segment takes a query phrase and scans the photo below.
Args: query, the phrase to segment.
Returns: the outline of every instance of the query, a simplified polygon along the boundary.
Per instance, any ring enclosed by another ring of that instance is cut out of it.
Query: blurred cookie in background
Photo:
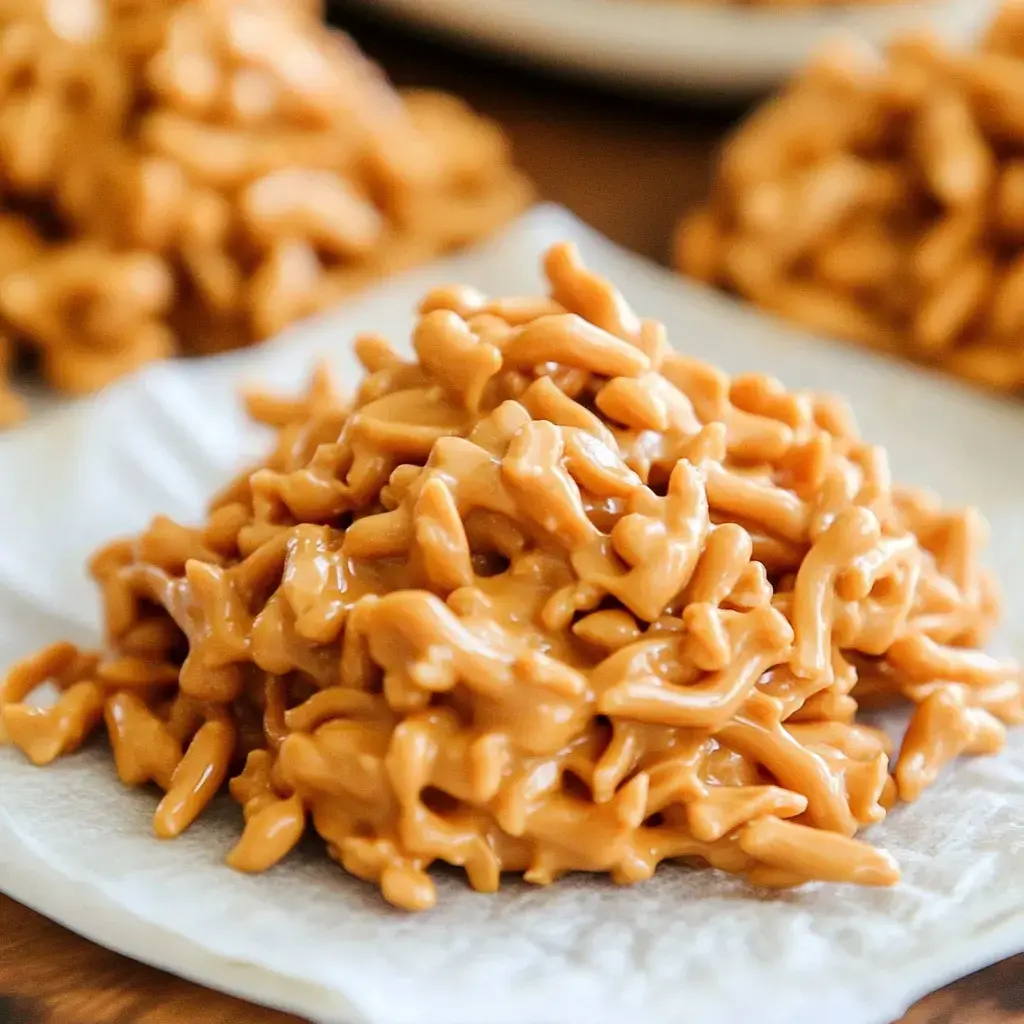
[[[206,353],[252,344],[386,274],[473,241],[503,224],[528,204],[532,189],[513,167],[502,131],[450,96],[425,92],[398,94],[348,37],[323,26],[318,4],[288,0],[5,0],[0,12],[0,376],[20,349],[37,351],[44,379],[64,392],[88,392],[150,360],[177,352]],[[0,392],[0,420],[11,423],[25,411],[10,389]]]
[[[681,222],[674,247],[677,267],[694,277],[734,292],[768,310],[814,330],[938,367],[996,390],[1013,391],[1024,387],[1024,4],[1007,4],[981,45],[969,52],[955,52],[927,33],[906,35],[879,54],[846,46],[826,50],[773,99],[754,112],[723,147],[709,202]]]

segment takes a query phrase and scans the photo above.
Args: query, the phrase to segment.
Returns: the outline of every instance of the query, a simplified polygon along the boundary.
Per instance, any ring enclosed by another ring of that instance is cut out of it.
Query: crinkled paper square
[[[335,1024],[715,1024],[746,1019],[765,1024],[876,1024],[896,1018],[918,996],[981,965],[1024,949],[1024,734],[1017,733],[999,759],[962,761],[915,805],[901,806],[867,836],[898,856],[905,879],[896,889],[873,891],[823,885],[761,897],[738,880],[664,864],[653,881],[630,889],[578,875],[544,890],[510,882],[496,895],[475,894],[455,873],[440,878],[439,907],[414,917],[388,908],[373,887],[344,875],[314,841],[265,876],[239,876],[221,863],[240,826],[239,810],[226,800],[176,842],[160,842],[151,835],[152,793],[124,790],[100,745],[45,769],[31,768],[14,750],[0,748],[0,889],[98,942],[201,982]],[[541,206],[482,249],[401,277],[264,347],[202,362],[175,362],[151,367],[92,400],[50,409],[0,441],[0,665],[60,636],[95,643],[99,605],[82,565],[91,548],[114,535],[140,529],[155,512],[198,521],[209,495],[267,442],[261,431],[246,424],[235,395],[241,383],[262,382],[282,391],[297,387],[318,358],[328,356],[344,385],[357,379],[349,342],[360,330],[379,330],[396,342],[408,337],[415,301],[427,287],[458,279],[500,295],[539,289],[539,255],[554,240],[575,238],[594,267],[612,278],[641,313],[666,322],[673,345],[736,371],[768,371],[793,386],[839,390],[851,397],[866,436],[888,446],[897,478],[932,487],[950,501],[980,504],[993,525],[990,554],[1005,583],[1007,620],[1002,647],[1024,656],[1024,407],[989,399],[960,385],[838,345],[811,340],[623,252],[556,208]]]

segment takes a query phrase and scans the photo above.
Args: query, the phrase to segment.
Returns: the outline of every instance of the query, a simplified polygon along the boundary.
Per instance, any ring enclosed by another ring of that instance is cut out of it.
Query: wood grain
[[[737,116],[737,111],[703,110],[619,98],[465,56],[348,16],[340,6],[335,13],[400,84],[450,88],[505,125],[522,166],[534,177],[542,197],[565,205],[614,240],[655,260],[664,261],[676,216],[705,195],[715,145]],[[96,947],[4,897],[0,897],[0,1024],[295,1024],[297,1018],[259,1008],[202,988]],[[913,1008],[900,1024],[1024,1024],[1024,955],[977,974],[926,999]]]
[[[659,262],[667,262],[671,233],[680,212],[698,203],[706,194],[715,147],[742,112],[735,109],[696,108],[625,97],[473,57],[391,31],[386,31],[337,4],[338,18],[400,86],[442,88],[463,96],[477,109],[500,122],[512,142],[517,161],[533,178],[543,199],[562,204],[616,242]]]

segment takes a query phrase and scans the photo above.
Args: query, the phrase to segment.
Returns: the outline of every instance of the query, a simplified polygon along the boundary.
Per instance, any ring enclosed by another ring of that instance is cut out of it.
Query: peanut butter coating
[[[51,387],[72,394],[90,393],[149,362],[177,353],[204,354],[253,344],[378,279],[487,235],[529,204],[531,187],[513,166],[502,131],[450,95],[428,91],[397,92],[348,37],[324,25],[318,0],[13,0],[0,4],[0,358],[0,428],[25,416],[26,407],[7,381],[23,349],[38,354],[41,373]]]
[[[674,262],[682,272],[736,294],[807,329],[941,369],[989,389],[1010,394],[1024,391],[1024,127],[1020,95],[1024,64],[1024,7],[1009,0],[992,5],[993,18],[984,37],[967,47],[950,46],[928,30],[903,31],[876,54],[869,47],[833,39],[734,132],[722,148],[708,202],[679,221],[674,243]]]
[[[999,615],[995,585],[977,562],[986,527],[975,510],[945,511],[929,496],[892,485],[884,451],[863,441],[838,398],[787,390],[771,378],[727,375],[670,349],[663,326],[638,317],[612,285],[587,269],[571,244],[548,252],[549,297],[492,300],[466,287],[439,288],[424,298],[408,362],[374,334],[355,343],[367,372],[350,400],[340,399],[321,370],[300,399],[248,395],[249,412],[278,431],[265,464],[239,476],[214,499],[206,525],[188,528],[159,516],[141,536],[104,547],[90,564],[106,608],[107,644],[99,653],[57,643],[11,669],[0,692],[3,733],[38,764],[75,750],[103,721],[121,780],[163,789],[153,829],[167,839],[187,828],[223,784],[242,807],[245,827],[228,863],[248,873],[272,868],[312,825],[332,858],[402,908],[428,909],[437,898],[428,868],[439,861],[463,868],[473,888],[492,893],[506,871],[544,885],[573,870],[608,874],[618,884],[648,880],[663,859],[706,864],[775,888],[817,881],[891,886],[900,876],[893,858],[856,837],[901,799],[914,800],[956,756],[994,753],[1024,713],[1020,669],[981,650]],[[889,736],[856,720],[860,708],[902,700],[918,705],[893,766]],[[64,691],[52,709],[34,709],[31,691],[50,680]]]

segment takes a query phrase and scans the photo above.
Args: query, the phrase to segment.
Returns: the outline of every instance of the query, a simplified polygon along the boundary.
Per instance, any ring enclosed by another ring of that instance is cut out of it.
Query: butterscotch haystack
[[[415,92],[399,97],[346,37],[323,26],[315,3],[267,0],[0,0],[0,373],[15,342],[39,351],[44,377],[62,391],[89,392],[146,361],[176,352],[203,353],[250,344],[382,275],[481,237],[517,213],[530,198],[525,180],[510,166],[506,142],[498,129],[447,95]],[[0,420],[13,421],[21,411],[12,395],[0,398]]]
[[[881,58],[845,50],[829,50],[746,122],[725,146],[708,206],[682,221],[676,241],[677,266],[694,277],[732,290],[771,311],[818,331],[940,367],[997,390],[1014,391],[1024,383],[1024,7],[1010,4],[978,50],[954,54],[930,38],[910,35],[893,44]]]
[[[264,871],[287,854],[311,821],[334,858],[402,908],[427,908],[436,897],[427,869],[436,860],[463,867],[475,889],[494,891],[504,870],[545,885],[568,871],[608,872],[620,884],[647,880],[662,859],[697,860],[772,887],[817,880],[892,885],[899,876],[891,857],[852,837],[900,799],[914,800],[957,755],[997,752],[1007,724],[1024,721],[1020,669],[979,651],[998,616],[998,596],[978,561],[986,527],[975,510],[946,511],[925,494],[891,486],[885,452],[861,440],[844,405],[832,396],[788,391],[770,377],[734,377],[669,349],[662,325],[637,318],[619,294],[562,244],[546,255],[551,297],[490,299],[466,287],[439,289],[423,299],[409,363],[375,335],[355,344],[367,374],[351,402],[337,397],[321,373],[301,400],[251,396],[250,412],[280,432],[266,465],[242,475],[215,500],[206,526],[190,529],[159,517],[143,535],[105,547],[91,562],[107,611],[108,650],[90,654],[60,642],[14,668],[0,690],[0,720],[10,739],[39,765],[77,748],[103,720],[120,777],[130,786],[153,782],[165,791],[153,821],[158,836],[179,835],[227,780],[247,822],[229,863],[243,871]],[[856,720],[863,699],[874,705],[904,699],[917,704],[891,777],[887,735]],[[47,679],[64,691],[54,707],[38,711],[25,701]]]

